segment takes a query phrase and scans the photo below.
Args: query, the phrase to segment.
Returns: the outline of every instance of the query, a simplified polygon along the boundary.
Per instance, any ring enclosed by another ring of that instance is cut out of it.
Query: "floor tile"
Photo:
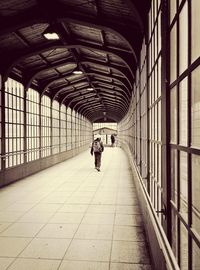
[[[4,236],[19,237],[34,237],[44,225],[45,224],[37,223],[14,223],[13,225],[9,226],[10,227],[1,233],[0,232],[0,236]]]
[[[59,260],[53,260],[35,259],[25,259],[19,258],[6,270],[57,270],[59,266],[60,262]]]
[[[65,259],[70,260],[80,260],[93,261],[108,262],[110,257],[111,243],[111,241],[97,240],[73,240],[65,256]]]
[[[117,205],[116,208],[116,213],[119,214],[141,214],[141,211],[138,205],[131,205],[133,206],[125,205]]]
[[[42,203],[51,203],[55,204],[64,203],[67,201],[68,197],[64,196],[49,196],[45,197],[42,201]]]
[[[62,205],[63,204],[57,203],[40,203],[38,204],[32,208],[32,211],[41,212],[53,212],[53,213],[57,211]]]
[[[0,269],[2,270],[6,270],[9,265],[16,259],[14,258],[0,258]]]
[[[75,235],[75,238],[80,239],[95,239],[110,240],[112,239],[113,227],[113,225],[97,225],[81,224],[78,230]]]
[[[114,214],[105,214],[91,213],[87,213],[84,217],[82,221],[82,224],[113,224],[114,222]]]
[[[31,209],[35,204],[33,203],[15,203],[13,204],[4,210],[9,211],[16,211],[21,212],[19,211],[25,212]]]
[[[95,197],[94,199],[93,197],[92,204],[115,204],[116,203],[116,199],[115,198],[105,197],[104,198],[100,197]]]
[[[139,264],[135,264],[119,263],[111,263],[110,270],[153,270],[150,265]]]
[[[72,196],[74,197],[70,197],[66,202],[66,203],[73,204],[89,204],[91,202],[92,198],[93,197],[78,196]]]
[[[34,258],[58,259],[62,259],[69,245],[71,240],[69,239],[55,239],[39,238],[35,238],[26,248],[20,255],[20,257]]]
[[[75,223],[73,224],[77,223],[80,223],[83,217],[83,213],[64,213],[60,212],[55,214],[54,215],[49,221],[49,223]]]
[[[120,205],[134,205],[138,204],[138,200],[135,198],[131,198],[125,199],[120,198],[118,199],[117,200],[117,204]]]
[[[82,261],[68,261],[64,260],[61,265],[59,269],[60,270],[80,270],[78,269],[85,270],[109,270],[109,263],[101,262],[96,262],[86,261],[88,262]]]
[[[120,214],[116,214],[115,221],[115,225],[119,225],[136,226],[141,226],[142,224],[142,216],[140,215],[130,215]]]
[[[20,217],[24,215],[24,212],[12,211],[3,211],[1,212],[0,213],[0,222],[13,222],[17,221]]]
[[[25,222],[40,223],[44,223],[48,222],[48,220],[52,217],[53,213],[51,212],[37,212],[30,210],[32,211],[30,211],[22,216],[22,217],[18,219],[18,222],[22,223]]]
[[[0,234],[2,232],[9,227],[12,223],[0,222]]]
[[[143,232],[143,225],[135,188],[127,158],[121,150],[117,149],[106,149],[102,159],[102,170],[99,174],[93,167],[93,158],[88,159],[88,151],[70,159],[13,184],[0,190],[0,270],[6,268],[11,261],[8,270],[100,270],[151,270],[149,264],[149,257]],[[115,155],[111,155],[110,150],[115,150]]]
[[[57,211],[60,212],[76,213],[83,213],[87,210],[88,206],[87,204],[65,204]]]
[[[38,233],[37,237],[39,237],[44,238],[42,237],[49,238],[73,238],[74,235],[79,225],[80,224],[46,224],[43,229]]]
[[[31,240],[31,238],[24,238],[4,237],[0,237],[0,256],[3,257],[14,257],[19,255],[19,253],[23,251],[23,250],[28,244]]]
[[[115,205],[90,205],[87,210],[88,213],[108,213],[112,214],[115,213],[116,208]]]
[[[127,226],[114,226],[114,229],[113,240],[117,240],[134,241],[145,241],[144,233],[143,229],[139,227]]]
[[[119,262],[141,264],[148,264],[150,263],[149,259],[149,255],[147,251],[147,249],[145,243],[141,242],[115,241],[113,243],[112,250],[111,261],[114,262]]]

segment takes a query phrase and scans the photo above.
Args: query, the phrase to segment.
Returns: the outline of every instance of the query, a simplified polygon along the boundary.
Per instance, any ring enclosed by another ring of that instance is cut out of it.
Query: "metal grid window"
[[[72,115],[71,108],[67,108],[67,150],[71,150],[72,148]]]
[[[199,197],[200,191],[200,179],[199,175],[200,159],[200,96],[199,92],[200,78],[200,31],[198,23],[199,17],[200,2],[193,0],[184,0],[179,2],[170,0],[170,25],[169,29],[170,37],[170,64],[173,68],[170,73],[170,134],[171,162],[171,192],[172,238],[172,248],[181,269],[187,270],[200,269],[200,201]]]
[[[44,157],[51,155],[51,102],[50,98],[44,95],[41,99],[41,156]]]
[[[39,158],[40,157],[39,153],[40,143],[40,131],[39,106],[40,106],[39,102],[40,98],[39,93],[32,89],[28,89],[26,99],[26,127],[27,141],[26,146],[27,144],[27,162],[35,160]]]
[[[1,86],[0,88],[0,172],[2,169],[2,157],[3,159],[2,154],[2,95]],[[2,78],[0,74],[0,86],[2,83]]]
[[[59,147],[60,127],[59,119],[60,115],[59,110],[59,103],[57,101],[53,101],[52,104],[52,154],[60,153],[59,152]]]
[[[76,111],[72,110],[71,119],[72,130],[71,133],[72,131],[72,136],[71,141],[72,149],[75,149],[76,145],[76,123],[75,112]]]
[[[163,189],[162,185],[161,172],[161,165],[162,161],[161,150],[161,89],[161,7],[157,1],[152,1],[151,8],[149,14],[149,39],[147,48],[148,50],[149,59],[151,59],[148,64],[148,81],[149,89],[148,98],[149,124],[149,177],[150,175],[149,184],[149,191],[152,202],[156,211],[159,211],[161,208],[161,200]],[[158,214],[160,220],[162,215]]]
[[[62,152],[67,150],[67,113],[66,106],[64,105],[62,105],[60,109],[60,151]]]
[[[124,143],[127,144],[131,152],[137,166],[140,171],[142,178],[147,189],[149,184],[147,181],[148,171],[147,163],[148,165],[147,137],[148,133],[147,132],[147,118],[148,114],[147,105],[147,65],[146,46],[144,41],[141,53],[140,63],[140,67],[137,71],[136,76],[136,82],[134,86],[134,90],[131,102],[129,111],[125,118],[120,122],[118,130],[119,132],[119,140]]]
[[[76,143],[76,148],[80,146],[80,129],[79,114],[77,113],[75,113],[75,121],[76,125],[75,123],[76,129],[76,134],[75,132],[76,136],[75,134],[76,137],[75,139]]]
[[[9,78],[5,84],[5,147],[6,163],[5,167],[8,168],[24,163],[24,88],[21,84],[14,80]]]

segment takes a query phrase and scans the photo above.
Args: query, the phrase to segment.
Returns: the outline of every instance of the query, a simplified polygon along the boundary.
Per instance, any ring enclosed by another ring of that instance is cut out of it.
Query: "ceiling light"
[[[74,70],[72,73],[76,75],[80,75],[84,73],[80,70]]]
[[[46,39],[51,40],[56,40],[60,39],[59,35],[55,32],[51,26],[48,26],[42,34]]]

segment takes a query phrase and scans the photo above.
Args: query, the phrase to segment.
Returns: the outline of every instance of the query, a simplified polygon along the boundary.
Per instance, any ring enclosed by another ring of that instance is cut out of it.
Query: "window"
[[[1,86],[0,89],[0,172],[2,168],[2,153],[3,155],[2,150],[2,95]],[[0,74],[0,86],[2,83],[2,78]]]
[[[200,2],[195,0],[193,0],[191,1],[192,9],[192,14],[191,18],[192,22],[192,39],[191,37],[192,49],[191,51],[192,55],[192,61],[195,61],[200,55],[200,31],[199,22],[199,18]]]
[[[170,118],[171,124],[170,123],[171,132],[170,137],[171,141],[171,193],[172,215],[173,219],[172,224],[172,247],[178,261],[180,268],[184,270],[189,270],[198,269],[200,265],[199,238],[200,240],[200,221],[199,196],[200,192],[199,188],[200,184],[198,175],[200,162],[200,109],[200,96],[199,92],[200,78],[199,74],[200,70],[199,66],[200,61],[195,60],[200,56],[199,43],[199,32],[197,18],[199,19],[198,9],[199,5],[199,1],[184,1],[179,1],[179,7],[173,20],[173,25],[170,26],[171,34],[170,46],[171,54],[171,60],[178,52],[178,62],[176,59],[176,65],[178,72],[176,79],[172,66],[171,74],[170,97],[171,114]],[[192,35],[192,39],[188,40],[190,31]],[[187,3],[191,3],[192,9],[188,8],[191,6]],[[193,66],[193,60],[197,62]],[[192,25],[189,22],[191,17]],[[176,26],[177,32],[174,31]]]
[[[14,80],[9,78],[5,84],[5,144],[6,164],[6,168],[14,167],[15,166],[24,163],[24,88],[21,84]]]
[[[51,155],[51,102],[50,98],[44,95],[41,100],[41,156],[44,157]]]
[[[59,119],[59,103],[57,101],[53,101],[52,106],[52,154],[60,153],[59,152],[59,144],[60,146],[59,137],[60,135],[59,130],[60,126]]]
[[[72,117],[71,113],[72,113],[70,108],[67,108],[67,150],[71,150],[72,148]]]
[[[39,158],[40,138],[40,132],[39,105],[40,107],[39,100],[40,100],[39,93],[32,89],[28,89],[27,93],[26,104],[26,111],[27,109],[26,116],[26,123],[27,141],[26,146],[27,144],[27,162],[35,160]]]
[[[66,106],[64,105],[62,105],[60,111],[60,138],[61,136],[60,141],[61,139],[60,145],[61,143],[60,148],[61,152],[66,151],[67,149],[67,113]]]

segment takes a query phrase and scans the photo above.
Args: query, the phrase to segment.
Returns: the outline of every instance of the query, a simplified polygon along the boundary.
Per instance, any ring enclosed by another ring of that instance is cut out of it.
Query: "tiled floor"
[[[152,270],[144,234],[141,214],[139,208],[134,185],[126,156],[120,148],[105,148],[103,155],[101,173],[94,170],[93,159],[89,154],[89,150],[69,160],[13,184],[0,190],[0,270],[80,270]]]

